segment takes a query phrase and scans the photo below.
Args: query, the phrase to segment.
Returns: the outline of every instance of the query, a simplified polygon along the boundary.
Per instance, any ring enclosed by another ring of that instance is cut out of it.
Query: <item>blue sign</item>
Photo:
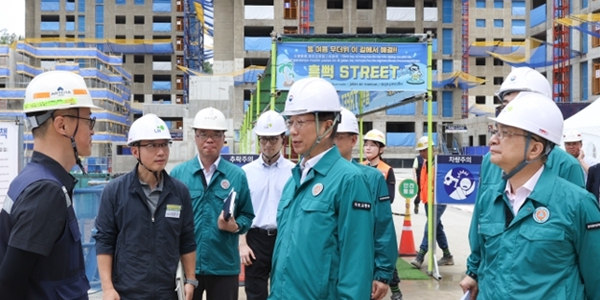
[[[349,110],[355,115],[364,114],[380,110],[382,110],[395,105],[419,95],[423,95],[425,93],[421,91],[351,91],[349,92],[339,92],[342,106]],[[362,113],[360,110],[360,100],[362,97]]]
[[[427,43],[389,43],[367,42],[324,42],[286,42],[278,44],[276,73],[277,89],[282,90],[288,90],[296,80],[309,77],[320,77],[329,81],[340,91],[417,91],[424,94],[427,90],[427,83],[429,79],[427,75]]]
[[[232,163],[238,166],[239,167],[241,167],[259,158],[259,154],[221,154],[221,158],[227,160]]]
[[[473,204],[475,203],[480,177],[480,169],[482,160],[482,156],[459,155],[436,155],[435,180],[435,195],[437,204]]]

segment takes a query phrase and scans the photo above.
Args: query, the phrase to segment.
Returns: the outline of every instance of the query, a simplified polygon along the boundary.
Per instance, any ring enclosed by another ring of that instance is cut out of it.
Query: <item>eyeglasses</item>
[[[494,135],[500,140],[504,139],[507,136],[517,136],[525,137],[529,136],[526,134],[522,134],[506,131],[508,130],[489,129],[489,133],[492,135]]]
[[[334,135],[334,140],[338,140],[343,139],[349,137],[351,137],[351,134],[345,133],[336,133],[335,137]]]
[[[272,144],[274,144],[278,142],[279,138],[279,136],[271,136],[269,137],[259,137],[259,142],[263,145],[265,145],[270,142]]]
[[[315,122],[315,120],[305,120],[299,119],[293,120],[289,119],[287,120],[286,121],[286,125],[288,128],[289,129],[293,127],[296,129],[300,129],[307,123],[311,122]]]
[[[195,136],[201,140],[208,140],[208,138],[212,139],[213,141],[219,139],[221,139],[224,135],[224,134],[219,132],[219,133],[208,134],[203,132],[199,133],[195,133],[197,134]]]
[[[90,130],[92,130],[94,128],[96,120],[96,117],[91,118],[87,118],[71,115],[63,115],[63,117],[67,117],[79,119],[87,121]]]
[[[168,149],[172,146],[172,142],[165,142],[161,143],[153,143],[143,144],[145,145],[140,144],[137,146],[141,147],[145,147],[148,151],[156,151],[159,149]]]

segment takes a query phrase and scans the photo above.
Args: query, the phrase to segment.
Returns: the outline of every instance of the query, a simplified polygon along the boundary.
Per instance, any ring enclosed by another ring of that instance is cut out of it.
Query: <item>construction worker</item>
[[[420,154],[415,157],[415,158],[413,162],[413,178],[416,179],[417,185],[417,187],[420,181],[420,171],[422,167],[424,162],[423,158]],[[413,210],[414,214],[418,214],[419,210],[419,206],[421,202],[420,196],[418,192],[417,191],[417,195],[413,201],[414,206]]]
[[[369,188],[375,204],[374,210],[375,216],[375,272],[373,278],[373,290],[371,295],[371,299],[381,300],[387,293],[388,289],[388,285],[392,280],[393,275],[397,276],[397,272],[395,268],[396,261],[398,257],[398,248],[395,230],[392,218],[391,208],[387,186],[383,176],[378,170],[361,164],[352,159],[352,151],[358,140],[359,129],[357,120],[353,113],[342,107],[341,115],[341,119],[334,139],[334,143],[338,148],[342,157],[351,162],[365,175],[365,179]],[[397,292],[392,295],[392,300],[402,300],[402,292]]]
[[[585,175],[586,180],[587,178],[589,168],[597,163],[590,155],[586,156],[582,148],[582,142],[583,138],[580,132],[576,130],[568,130],[563,136],[563,140],[566,151],[574,157],[578,161],[582,168]]]
[[[91,117],[91,109],[96,108],[83,78],[77,74],[65,71],[49,71],[36,76],[26,88],[23,108],[29,128],[33,136],[33,152],[31,160],[11,183],[0,214],[0,294],[2,299],[88,299],[89,282],[85,274],[81,236],[72,203],[73,190],[77,181],[69,172],[76,164],[85,172],[79,156],[89,156],[92,151],[92,136],[94,132],[95,118]]]
[[[99,271],[104,299],[177,299],[175,274],[180,259],[187,277],[184,287],[187,300],[191,300],[195,288],[198,284],[195,277],[196,243],[194,237],[194,222],[190,196],[187,187],[177,179],[170,177],[164,169],[168,162],[172,138],[165,122],[153,114],[146,114],[132,123],[129,132],[127,142],[137,163],[132,171],[108,183],[102,193],[100,206],[95,225],[97,231],[94,235]]]
[[[506,78],[497,94],[503,104],[501,108],[508,104],[521,92],[532,92],[544,95],[551,99],[552,95],[552,90],[548,81],[542,74],[528,67],[519,67],[512,70]],[[574,157],[563,150],[557,147],[548,156],[545,167],[560,177],[565,179],[585,189],[585,181],[584,174],[580,165]],[[487,206],[489,203],[482,203],[481,196],[484,190],[495,189],[496,185],[501,184],[504,179],[513,175],[505,172],[496,165],[490,162],[491,151],[483,157],[480,173],[480,181],[477,194],[475,207],[480,206]],[[480,260],[477,253],[472,252],[468,259],[468,270],[477,270]],[[469,275],[462,281],[468,281],[464,284],[476,284]],[[471,231],[476,230],[472,228],[473,222],[471,226]]]
[[[437,261],[437,266],[454,265],[453,255],[450,252],[447,239],[441,219],[442,216],[446,209],[446,205],[433,204],[435,221],[434,225],[435,229],[435,240],[443,252],[443,257]],[[419,190],[420,198],[424,205],[426,213],[428,210],[428,205],[434,203],[435,198],[428,202],[428,178],[427,155],[428,148],[430,142],[432,147],[436,144],[426,136],[422,136],[417,142],[415,150],[418,151],[423,160],[422,168],[419,170],[420,174]],[[411,263],[414,267],[420,269],[423,263],[425,255],[428,251],[429,244],[428,243],[428,220],[425,225],[424,234],[419,250],[415,258]]]
[[[491,161],[508,174],[501,183],[490,189],[482,191],[482,198],[487,205],[475,205],[469,239],[472,253],[477,253],[481,263],[475,268],[469,263],[468,276],[472,281],[463,280],[460,285],[465,292],[469,290],[473,299],[600,299],[600,276],[597,271],[600,267],[600,262],[597,258],[600,248],[600,209],[593,196],[578,186],[560,177],[546,166],[548,154],[555,150],[560,143],[563,130],[563,119],[561,111],[550,98],[537,93],[525,92],[520,94],[504,108],[497,118],[492,118],[497,127],[492,133],[490,140]]]
[[[366,133],[363,139],[364,141],[363,148],[367,160],[362,162],[365,165],[377,168],[381,172],[385,179],[388,187],[388,191],[390,198],[390,202],[393,203],[395,196],[395,186],[396,182],[393,168],[384,162],[381,157],[384,152],[384,149],[386,145],[385,135],[380,131],[376,129],[372,129]]]
[[[171,172],[171,176],[181,180],[188,188],[191,194],[195,225],[195,236],[197,245],[196,254],[196,278],[200,282],[194,294],[194,300],[201,300],[206,290],[206,300],[238,300],[240,257],[238,249],[239,243],[239,235],[247,232],[251,225],[254,218],[254,214],[246,174],[238,167],[226,160],[221,159],[220,154],[225,141],[225,133],[227,129],[227,122],[222,112],[212,107],[208,107],[199,111],[195,116],[192,126],[199,155],[188,161],[175,166]],[[223,212],[224,203],[232,190],[237,194],[234,200],[234,212],[226,221]]]
[[[278,206],[283,188],[292,175],[291,171],[296,164],[284,158],[281,152],[287,128],[284,118],[278,113],[274,111],[267,111],[258,118],[254,132],[258,137],[261,153],[260,158],[242,167],[247,176],[255,215],[251,227],[245,235],[240,235],[240,255],[241,261],[245,266],[245,280],[244,284],[247,300],[266,300],[268,296],[268,281],[271,271],[273,251],[277,234],[277,224],[276,219]]]
[[[295,152],[302,155],[302,159],[292,171],[292,177],[285,186],[278,208],[277,222],[278,230],[273,259],[270,299],[370,299],[374,269],[374,242],[374,232],[373,199],[361,173],[349,162],[342,157],[333,143],[341,110],[339,97],[334,87],[324,79],[312,77],[296,81],[289,90],[283,115],[289,117],[287,123]]]

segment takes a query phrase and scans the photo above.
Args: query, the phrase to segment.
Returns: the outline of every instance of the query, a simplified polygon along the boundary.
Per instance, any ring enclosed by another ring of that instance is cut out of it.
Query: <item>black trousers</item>
[[[272,259],[276,236],[276,231],[272,230],[269,231],[255,228],[252,228],[247,232],[246,237],[247,244],[252,250],[256,258],[257,259],[252,261],[252,265],[245,267],[245,289],[247,300],[266,300],[268,297],[268,281],[270,276],[271,270]]]
[[[394,268],[393,276],[391,281],[389,285],[392,287],[394,286],[398,286],[401,281],[398,274],[397,268]]]
[[[239,288],[239,275],[227,276],[205,275],[200,275],[196,274],[196,278],[199,282],[198,287],[194,290],[193,300],[202,300],[204,291],[206,291],[206,300],[238,300]]]

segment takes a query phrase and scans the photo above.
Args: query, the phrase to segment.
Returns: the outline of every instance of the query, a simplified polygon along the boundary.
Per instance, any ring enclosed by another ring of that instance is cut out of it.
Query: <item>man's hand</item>
[[[381,300],[387,293],[389,286],[386,284],[382,282],[375,280],[373,280],[372,287],[371,299],[374,300]]]
[[[238,230],[239,226],[237,224],[233,215],[230,217],[228,221],[225,221],[224,216],[222,211],[218,219],[218,228],[223,231],[227,231],[233,233]]]
[[[578,158],[579,160],[583,160],[585,156],[583,149],[580,149],[580,154],[579,152]]]
[[[193,295],[195,287],[192,284],[188,283],[184,285],[185,295],[186,300],[191,300],[193,299]]]
[[[120,297],[116,290],[113,287],[112,289],[104,290],[103,291],[103,300],[120,300]]]
[[[476,300],[478,292],[478,282],[469,276],[465,276],[461,282],[459,283],[463,291],[463,293],[465,293],[470,290],[471,296],[470,300]]]
[[[257,259],[256,258],[252,249],[246,244],[242,245],[241,244],[239,248],[241,263],[247,266],[252,265],[252,261]]]

